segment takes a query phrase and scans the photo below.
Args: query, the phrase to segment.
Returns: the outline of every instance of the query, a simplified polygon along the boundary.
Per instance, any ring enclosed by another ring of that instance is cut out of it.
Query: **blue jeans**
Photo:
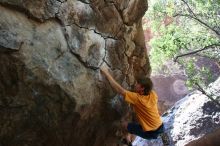
[[[128,132],[135,135],[139,136],[145,139],[157,139],[158,135],[161,133],[163,133],[164,129],[163,123],[158,129],[157,129],[153,131],[144,131],[141,126],[140,124],[136,123],[129,123],[127,127]]]

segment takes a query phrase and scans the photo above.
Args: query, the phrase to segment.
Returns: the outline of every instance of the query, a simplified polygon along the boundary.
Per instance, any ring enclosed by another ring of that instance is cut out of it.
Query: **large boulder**
[[[0,63],[1,67],[0,72],[0,146],[22,146],[26,145],[37,146],[53,145],[56,146],[66,145],[81,146],[105,146],[117,145],[117,138],[121,136],[119,129],[121,120],[128,109],[125,105],[121,104],[120,100],[105,78],[103,78],[99,71],[100,66],[107,65],[118,82],[127,88],[134,84],[135,77],[141,75],[149,76],[150,72],[150,67],[146,51],[142,26],[141,19],[147,9],[147,1],[137,0],[16,0],[0,0]]]

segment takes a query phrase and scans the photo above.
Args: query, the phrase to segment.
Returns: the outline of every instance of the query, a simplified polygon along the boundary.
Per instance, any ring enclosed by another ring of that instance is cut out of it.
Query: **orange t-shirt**
[[[149,95],[141,95],[139,94],[134,92],[126,91],[125,96],[125,101],[132,104],[136,113],[137,118],[144,131],[148,131],[155,130],[162,124],[162,121],[158,111],[157,103],[158,99],[156,92],[152,91],[151,91]]]

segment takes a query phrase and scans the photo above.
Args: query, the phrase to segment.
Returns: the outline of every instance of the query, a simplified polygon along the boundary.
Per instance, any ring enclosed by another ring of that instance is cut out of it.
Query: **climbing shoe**
[[[169,137],[167,133],[161,133],[160,135],[162,139],[164,146],[169,146],[170,144],[170,142]]]

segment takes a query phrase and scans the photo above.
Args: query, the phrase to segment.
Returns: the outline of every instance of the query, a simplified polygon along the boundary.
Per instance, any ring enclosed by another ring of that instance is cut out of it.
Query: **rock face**
[[[220,141],[219,137],[220,129],[220,107],[211,100],[206,96],[198,91],[196,91],[189,94],[185,97],[176,103],[167,113],[163,115],[163,121],[167,132],[170,138],[171,142],[171,146],[215,146],[219,145]],[[161,138],[154,140],[145,140],[137,137],[133,144],[135,146],[163,146]],[[205,91],[215,99],[219,100],[220,94],[220,76],[214,83],[210,84],[209,88]]]
[[[150,72],[149,62],[147,57],[141,20],[147,8],[147,0],[137,0],[26,0],[0,0],[0,84],[0,146],[22,146],[26,145],[37,146],[53,145],[56,146],[66,145],[83,146],[107,146],[116,145],[116,137],[120,135],[118,130],[119,122],[127,108],[124,106],[117,108],[118,103],[117,96],[112,90],[105,78],[100,75],[99,67],[103,65],[107,65],[118,82],[122,83],[126,87],[130,87],[134,82],[135,77],[141,75],[145,75],[149,76]]]

